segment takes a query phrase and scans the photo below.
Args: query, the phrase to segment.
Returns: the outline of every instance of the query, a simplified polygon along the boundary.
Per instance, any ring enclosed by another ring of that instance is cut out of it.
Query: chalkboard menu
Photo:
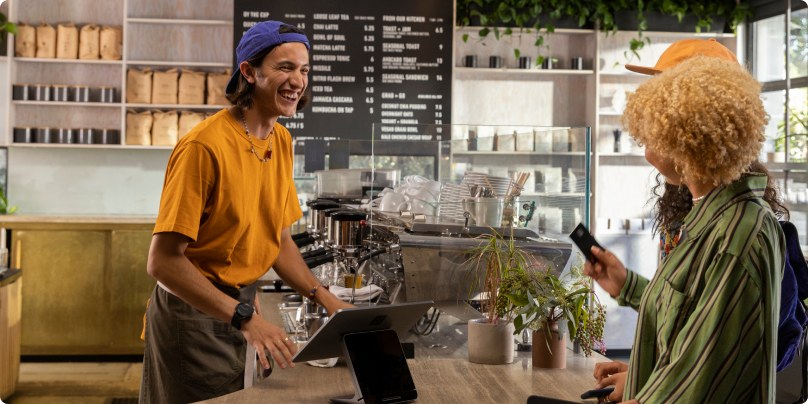
[[[297,139],[331,139],[354,140],[370,139],[374,123],[379,124],[374,138],[388,140],[437,140],[434,134],[422,134],[424,124],[448,124],[451,120],[451,79],[454,0],[415,0],[411,1],[373,0],[299,0],[291,1],[235,0],[234,25],[234,50],[243,33],[255,23],[269,19],[282,21],[303,29],[311,41],[311,71],[309,75],[312,101],[308,107],[293,117],[281,120]]]

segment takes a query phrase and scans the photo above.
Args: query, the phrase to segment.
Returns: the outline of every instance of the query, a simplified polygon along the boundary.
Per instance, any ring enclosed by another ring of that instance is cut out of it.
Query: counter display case
[[[381,295],[371,297],[382,302],[429,300],[451,303],[462,301],[470,281],[469,252],[485,241],[485,235],[497,234],[513,238],[514,243],[536,259],[536,264],[561,273],[574,263],[576,252],[567,236],[579,222],[588,225],[590,140],[590,128],[468,125],[423,125],[400,127],[378,124],[373,127],[374,139],[385,136],[384,140],[350,141],[338,149],[347,156],[328,155],[328,159],[349,161],[349,169],[318,172],[315,176],[338,184],[340,175],[362,179],[364,194],[358,199],[354,189],[342,196],[334,194],[332,185],[326,190],[316,189],[304,198],[317,201],[306,205],[307,231],[298,238],[311,244],[310,266],[324,284],[344,286],[343,277],[350,273],[360,273],[364,281],[380,287]],[[402,155],[420,157],[400,165]],[[396,185],[383,187],[391,177],[400,178]],[[329,259],[324,266],[315,257],[321,255]]]

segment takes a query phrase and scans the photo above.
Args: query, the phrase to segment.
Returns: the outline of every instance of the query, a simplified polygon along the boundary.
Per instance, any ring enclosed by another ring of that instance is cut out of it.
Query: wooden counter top
[[[420,403],[503,403],[524,404],[529,396],[533,394],[580,402],[580,394],[594,386],[595,381],[592,375],[596,360],[583,358],[568,351],[567,369],[560,370],[532,369],[530,359],[517,359],[512,365],[483,365],[471,363],[464,359],[452,358],[429,358],[407,360],[414,380]],[[344,364],[331,368],[320,368],[298,363],[295,368],[274,370],[269,378],[250,388],[211,400],[204,403],[238,404],[253,403],[326,403],[333,397],[352,396],[354,388],[348,369]]]
[[[539,395],[580,402],[580,394],[594,387],[593,369],[596,362],[608,360],[597,354],[589,358],[567,351],[567,369],[533,369],[529,353],[520,353],[513,363],[508,365],[484,365],[471,363],[464,357],[460,357],[457,352],[437,355],[419,348],[416,343],[416,357],[407,361],[418,393],[417,403],[503,403],[524,404],[530,395]],[[335,368],[315,368],[305,363],[297,363],[295,368],[282,369],[276,368],[268,378],[249,388],[204,402],[221,404],[272,403],[327,403],[330,398],[353,395],[353,382],[347,366],[341,360]],[[278,317],[267,314],[273,308],[262,299],[263,315],[272,321]]]
[[[73,229],[149,229],[153,228],[156,220],[156,216],[124,215],[94,216],[74,215],[0,215],[0,227],[17,230],[18,229],[30,230],[33,229],[41,230],[46,229],[62,229],[66,228]]]

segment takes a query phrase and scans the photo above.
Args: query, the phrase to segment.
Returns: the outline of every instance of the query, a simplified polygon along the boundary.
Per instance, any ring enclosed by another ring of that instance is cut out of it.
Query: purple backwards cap
[[[285,26],[292,27],[291,25],[276,21],[264,21],[256,24],[249,29],[242,37],[236,49],[236,57],[237,59],[236,68],[226,88],[226,94],[231,94],[236,91],[238,83],[238,79],[241,74],[238,66],[243,62],[253,58],[265,50],[284,43],[295,42],[303,43],[310,50],[310,45],[307,38],[304,34],[293,32],[287,32],[283,33],[279,32],[281,28]]]

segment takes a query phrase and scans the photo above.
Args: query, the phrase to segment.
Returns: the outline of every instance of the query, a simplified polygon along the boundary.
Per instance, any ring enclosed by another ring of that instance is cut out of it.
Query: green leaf
[[[469,35],[468,33],[464,33],[462,36],[462,40],[464,43],[468,41]]]
[[[514,48],[514,53],[515,59],[519,59],[520,57],[520,50],[518,48]]]

